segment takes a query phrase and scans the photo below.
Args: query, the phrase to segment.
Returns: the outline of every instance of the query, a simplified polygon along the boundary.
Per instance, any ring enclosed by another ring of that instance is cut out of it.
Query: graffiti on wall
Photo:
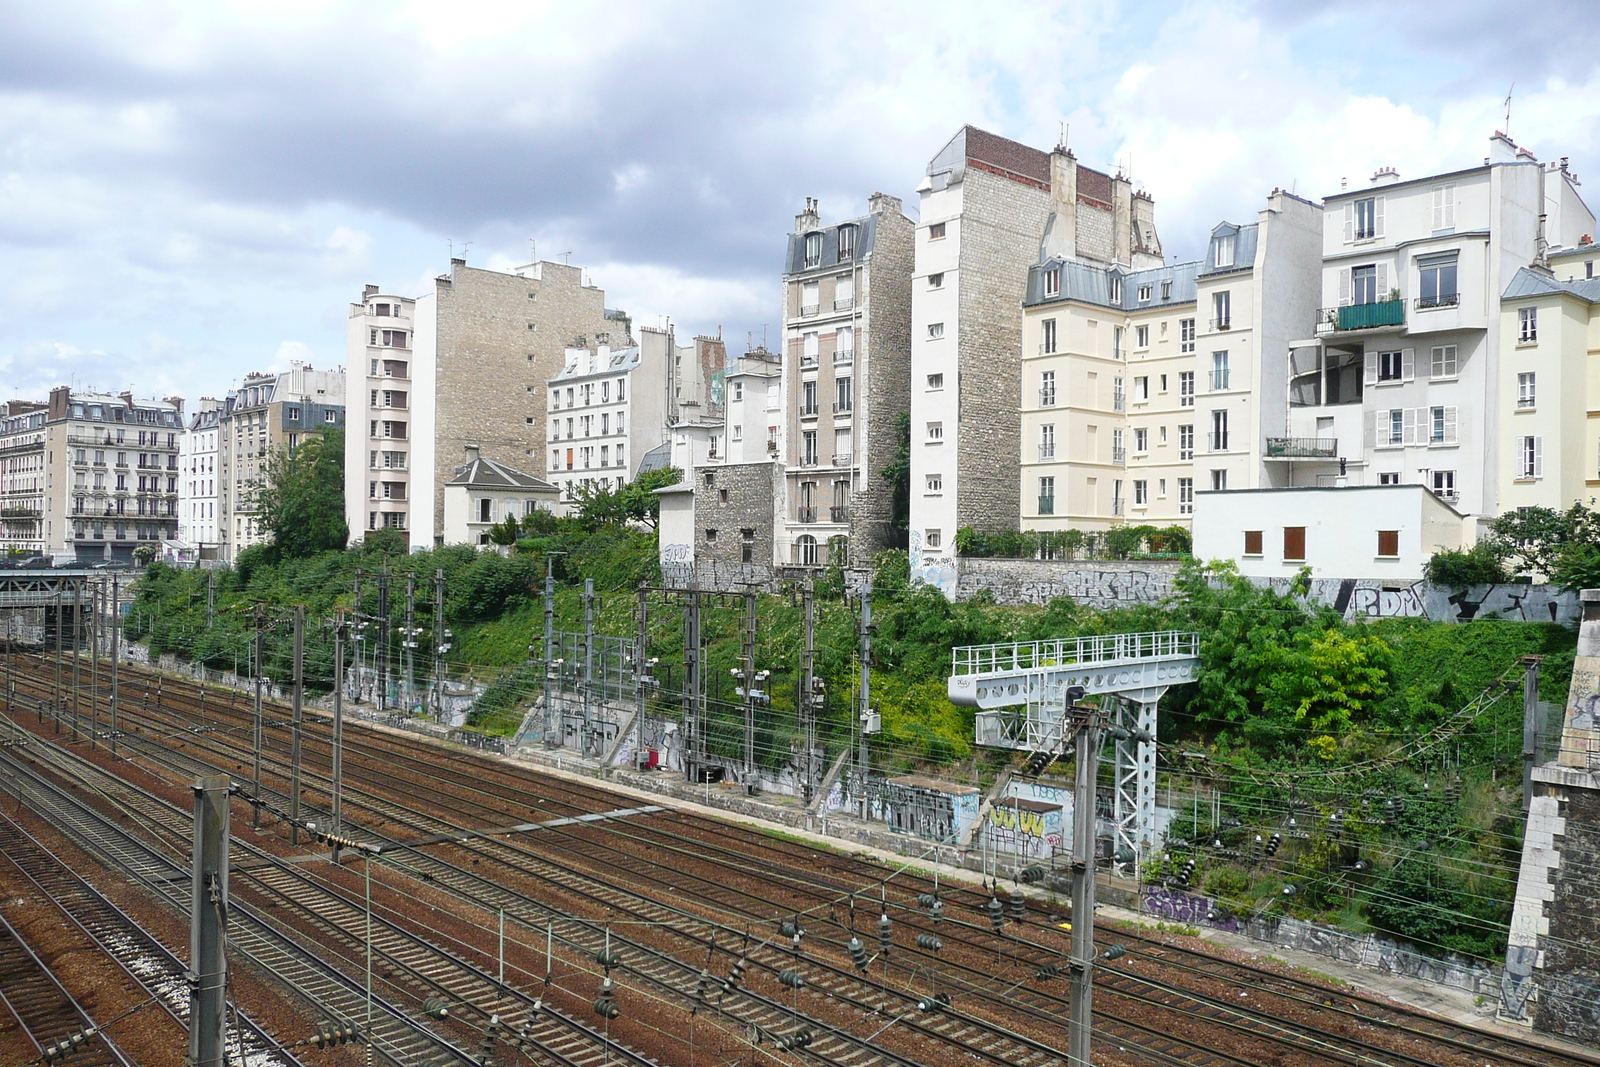
[[[1238,918],[1221,908],[1211,898],[1163,887],[1152,886],[1144,888],[1144,902],[1146,911],[1165,920],[1205,926],[1229,932],[1238,932],[1241,926]]]
[[[923,536],[921,530],[911,530],[909,534],[909,559],[910,581],[913,585],[921,584],[933,586],[946,596],[961,599],[965,598],[958,590],[958,572],[956,559],[944,550],[928,551],[923,544]]]

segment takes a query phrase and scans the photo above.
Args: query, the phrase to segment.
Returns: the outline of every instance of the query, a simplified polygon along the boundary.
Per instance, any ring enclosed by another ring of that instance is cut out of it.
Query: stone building
[[[776,549],[774,534],[779,527],[776,520],[786,474],[782,465],[772,460],[741,463],[707,464],[685,474],[693,489],[693,527],[687,553],[680,550],[673,554],[675,562],[689,562],[716,587],[725,586],[745,569],[756,580],[766,580],[770,575]]]
[[[1022,449],[1017,408],[1022,387],[1022,304],[1030,267],[1048,259],[1071,260],[1137,271],[1163,266],[1151,198],[1133,190],[1131,180],[1082,167],[1064,146],[1049,154],[967,125],[934,156],[918,189],[921,199],[912,288],[910,554],[914,579],[953,589],[954,534],[962,527],[990,530],[1017,528],[1021,515],[1018,490]]]
[[[788,241],[784,282],[784,358],[781,382],[784,431],[781,452],[786,458],[784,513],[776,541],[777,562],[813,567],[835,560],[861,566],[873,554],[898,542],[892,516],[892,489],[878,471],[898,446],[898,416],[906,411],[909,397],[912,248],[914,224],[904,215],[900,199],[878,192],[869,198],[867,215],[824,227],[814,200],[808,200]]]
[[[415,300],[384,294],[370,285],[349,312],[347,338],[349,407],[352,429],[346,441],[346,509],[353,538],[380,527],[405,531],[412,548],[429,548],[443,539],[443,491],[466,444],[478,444],[485,458],[544,476],[547,457],[546,391],[549,381],[563,370],[568,345],[626,347],[633,342],[628,316],[606,308],[604,291],[585,283],[582,268],[544,261],[523,266],[507,273],[468,267],[464,259],[452,259],[450,272],[436,278],[433,290]]]

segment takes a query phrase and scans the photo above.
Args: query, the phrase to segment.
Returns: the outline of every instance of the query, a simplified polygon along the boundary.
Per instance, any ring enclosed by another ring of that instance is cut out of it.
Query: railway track
[[[88,1013],[5,917],[0,914],[0,1000],[16,1020],[21,1030],[43,1061],[45,1052],[77,1035],[84,1035],[72,1054],[75,1067],[136,1067],[109,1035],[98,1029]]]
[[[1490,1055],[1498,1062],[1525,1066],[1596,1062],[1474,1031],[1349,992],[1286,977],[1268,969],[1221,961],[1167,942],[1115,930],[1118,939],[1135,945],[1127,970],[1106,968],[1099,980],[1111,997],[1170,1011],[1176,1019],[1202,1019],[1232,1035],[1235,1048],[1272,1030],[1279,1046],[1332,1063],[1438,1063],[1438,1052],[1463,1057]],[[793,898],[781,901],[743,891],[713,892],[714,881],[686,870],[680,860],[695,852],[702,865],[746,872],[757,867],[789,889],[811,882],[812,904],[883,885],[883,902],[910,928],[942,930],[945,939],[993,952],[998,939],[977,923],[951,921],[930,925],[914,901],[930,885],[907,871],[888,877],[884,869],[707,820],[678,817],[608,824],[598,833],[591,824],[572,823],[555,834],[565,857],[585,864],[551,865],[548,857],[493,841],[476,841],[472,849],[503,858],[508,868],[531,857],[545,864],[538,876],[574,892],[596,883],[597,869],[626,870],[632,890],[619,878],[609,891],[622,895],[612,904],[642,915],[638,882],[658,882],[658,892],[670,887],[626,849],[650,849],[671,852],[673,881],[697,881],[695,894],[716,900],[716,909],[740,919],[766,920],[798,909]],[[381,818],[412,824],[421,818],[419,811],[379,797],[382,781],[363,779],[361,759],[381,760],[394,775],[398,758],[417,779],[457,778],[437,801],[453,810],[457,823],[432,820],[439,833],[462,829],[462,799],[470,799],[483,813],[464,822],[504,826],[509,810],[583,814],[619,804],[617,795],[598,788],[549,783],[483,759],[451,754],[409,739],[346,731],[346,800]],[[215,698],[203,702],[192,685],[164,678],[157,707],[134,709],[125,698],[124,719],[131,715],[154,737],[185,725],[183,747],[207,748],[214,762],[238,760],[237,734],[246,713]],[[1407,1041],[1430,1043],[1435,1052],[1420,1056],[1273,1018],[1142,972],[1158,968],[1183,970],[1214,983],[1246,983],[1253,997],[1263,992],[1298,1010],[1343,1015],[1352,1028],[1372,1029],[1375,1019]],[[1139,1046],[1164,1062],[1244,1062],[1219,1049],[1206,1050],[1149,1026],[1142,1030],[1122,1019],[1096,1017],[1102,1035]],[[831,967],[812,987],[835,1000],[848,1000],[867,1013],[892,1011],[886,984],[865,983],[847,967]],[[1011,937],[1012,971],[1059,963],[1062,957],[1038,939],[1060,936],[1051,930],[1029,927],[1028,937]],[[453,864],[417,872],[487,906],[497,902],[484,886],[463,880]],[[925,1027],[927,1037],[957,1044],[974,1036],[973,1024],[956,1013],[941,1013]],[[1063,1000],[1020,983],[1007,993],[1031,1015],[1059,1016]],[[984,1034],[978,1028],[977,1047],[990,1045],[1016,1063],[1049,1050],[1002,1044],[1018,1035]],[[796,959],[767,941],[750,954],[750,964],[779,974]],[[308,720],[306,784],[313,795],[327,785],[316,780],[316,747],[327,728]],[[969,967],[964,992],[975,1000],[998,993],[992,973],[974,978]],[[962,989],[961,966],[925,953],[919,964],[956,973],[950,989]],[[987,899],[963,891],[947,898],[980,916]],[[539,921],[513,893],[499,898],[521,922]],[[652,921],[681,924],[695,917],[669,907]],[[895,944],[896,956],[917,961],[917,951]],[[707,843],[708,834],[729,844]],[[829,946],[843,956],[842,943]]]

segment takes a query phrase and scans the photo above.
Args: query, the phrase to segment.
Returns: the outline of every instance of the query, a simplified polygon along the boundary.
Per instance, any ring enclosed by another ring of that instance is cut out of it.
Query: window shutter
[[[1417,429],[1419,413],[1426,409],[1406,408],[1403,412],[1402,424],[1403,428],[1403,444],[1412,445],[1417,443]]]
[[[1351,300],[1351,291],[1352,285],[1350,268],[1340,268],[1339,273],[1339,294],[1338,301],[1340,306],[1349,305]]]
[[[1442,191],[1442,219],[1441,228],[1453,228],[1455,224],[1455,208],[1454,185],[1446,185]]]
[[[1543,477],[1542,460],[1542,436],[1535,436],[1533,439],[1534,446],[1533,465],[1533,477],[1538,478]]]
[[[1376,266],[1376,285],[1377,289],[1376,300],[1381,302],[1389,299],[1388,264],[1380,262]]]
[[[1444,411],[1444,444],[1457,444],[1457,406],[1445,406]]]
[[[1432,191],[1432,223],[1430,228],[1435,231],[1444,228],[1443,220],[1443,199],[1444,189],[1436,186]]]
[[[1354,238],[1354,202],[1348,202],[1344,205],[1343,214],[1343,243],[1348,244],[1352,243]]]
[[[1375,445],[1375,426],[1378,413],[1374,411],[1366,411],[1364,415],[1364,445],[1367,450],[1371,450]]]
[[[1377,353],[1368,350],[1364,355],[1364,379],[1366,385],[1375,385],[1378,379],[1378,358]]]
[[[1384,237],[1385,198],[1382,196],[1375,197],[1374,212],[1374,235],[1379,238]]]
[[[1415,350],[1408,348],[1402,351],[1402,378],[1405,382],[1414,380],[1415,374]]]

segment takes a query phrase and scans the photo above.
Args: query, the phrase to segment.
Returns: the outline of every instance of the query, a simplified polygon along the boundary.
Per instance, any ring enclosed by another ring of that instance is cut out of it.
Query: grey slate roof
[[[1201,275],[1253,269],[1257,246],[1259,223],[1253,223],[1241,226],[1224,221],[1213,228],[1211,241],[1207,250],[1207,259],[1202,263]],[[1220,267],[1215,266],[1216,238],[1230,233],[1236,236],[1233,265]]]
[[[472,489],[528,490],[558,492],[558,487],[537,477],[517,471],[493,460],[480,456],[465,465],[455,468],[454,476],[445,484],[452,486],[465,486]]]
[[[823,247],[820,262],[816,267],[806,268],[804,264],[804,234],[789,233],[784,274],[792,274],[807,271],[826,271],[854,265],[867,258],[872,250],[875,236],[877,216],[869,214],[864,216],[809,231],[823,234]],[[854,256],[841,261],[838,252],[838,231],[841,226],[853,226],[857,228]]]
[[[642,474],[648,471],[667,468],[671,466],[671,442],[664,442],[647,451],[641,458],[635,475]]]
[[[597,350],[570,360],[557,375],[549,379],[549,383],[573,381],[595,376],[604,376],[629,371],[639,366],[641,361],[640,350],[637,346],[611,349],[607,358],[601,359]]]
[[[1556,279],[1542,272],[1523,267],[1516,272],[1501,299],[1513,299],[1545,295],[1570,294],[1593,304],[1600,303],[1600,278],[1564,281]]]
[[[1074,300],[1110,307],[1110,279],[1114,269],[1071,260],[1054,259],[1030,269],[1024,307]],[[1196,302],[1196,278],[1201,263],[1189,262],[1134,272],[1116,271],[1122,278],[1122,300],[1116,307],[1128,311]],[[1060,293],[1048,297],[1044,296],[1044,274],[1053,269],[1061,269]],[[1151,286],[1151,298],[1145,302],[1138,299],[1139,288],[1144,285]],[[1162,299],[1162,281],[1172,281],[1167,299]]]

